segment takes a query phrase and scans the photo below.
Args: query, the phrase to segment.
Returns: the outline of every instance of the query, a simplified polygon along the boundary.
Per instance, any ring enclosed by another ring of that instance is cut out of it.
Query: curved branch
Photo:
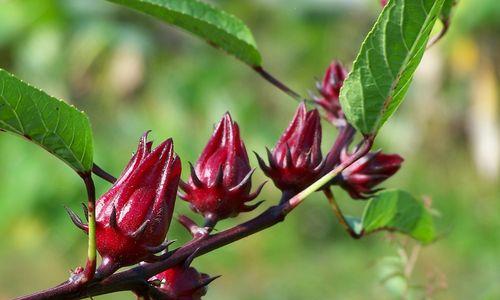
[[[442,28],[440,32],[430,41],[429,42],[426,48],[427,49],[431,48],[433,46],[438,42],[445,36],[449,29],[450,25],[450,20],[448,19],[443,19],[442,22]]]
[[[165,260],[153,263],[147,263],[113,275],[101,281],[92,281],[84,285],[76,285],[71,282],[65,282],[56,287],[27,296],[16,298],[20,300],[61,299],[79,299],[122,291],[135,291],[144,289],[148,279],[161,272],[182,263],[190,257],[197,257],[261,231],[283,221],[287,215],[309,195],[320,189],[335,176],[367,153],[371,148],[373,141],[373,136],[366,136],[355,153],[347,160],[328,173],[303,191],[293,197],[285,196],[279,205],[270,207],[258,216],[246,222],[216,234],[210,235],[200,239],[195,239],[181,247],[169,252]]]
[[[299,102],[303,100],[303,98],[301,95],[294,91],[282,82],[276,78],[260,66],[253,67],[253,69],[256,72],[263,78],[274,86],[276,87],[285,93]]]

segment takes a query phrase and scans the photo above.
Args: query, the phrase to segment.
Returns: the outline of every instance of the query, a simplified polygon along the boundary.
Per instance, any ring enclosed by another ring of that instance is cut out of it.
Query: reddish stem
[[[116,183],[117,178],[107,172],[94,163],[93,165],[92,172],[93,173],[99,177],[113,184],[115,181]]]
[[[298,101],[302,101],[303,98],[296,92],[294,91],[279,80],[273,76],[261,67],[257,66],[252,68],[263,78],[270,83],[291,97]]]
[[[438,42],[445,36],[449,29],[450,25],[450,20],[448,19],[445,19],[441,20],[442,24],[442,28],[440,32],[429,42],[426,48],[427,49],[428,49],[433,46]]]
[[[148,279],[161,272],[182,263],[191,257],[197,257],[210,252],[216,249],[239,240],[277,224],[281,222],[285,219],[286,215],[302,202],[297,195],[293,197],[286,195],[281,204],[269,208],[258,216],[246,222],[216,234],[210,235],[202,239],[194,240],[177,249],[171,251],[165,260],[153,263],[147,263],[113,275],[103,280],[98,282],[94,280],[84,285],[79,286],[69,282],[65,282],[53,288],[30,295],[17,298],[18,300],[53,299],[80,299],[105,294],[122,291],[134,291],[143,290],[149,288]],[[365,154],[370,150],[373,141],[373,137],[365,137],[364,141],[355,153],[349,160],[338,166],[335,170],[340,172]]]

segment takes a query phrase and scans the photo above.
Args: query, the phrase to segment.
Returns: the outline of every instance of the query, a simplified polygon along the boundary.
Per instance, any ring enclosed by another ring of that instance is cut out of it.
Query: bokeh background
[[[433,299],[500,299],[500,161],[499,89],[500,51],[500,6],[497,0],[461,0],[446,38],[426,54],[405,102],[395,116],[383,129],[376,146],[402,155],[406,160],[400,172],[383,186],[403,188],[420,197],[432,198],[441,236],[438,242],[422,249],[402,237],[380,234],[354,241],[338,225],[325,200],[319,194],[312,197],[282,224],[197,259],[193,265],[206,273],[222,276],[210,288],[206,299]],[[142,132],[152,128],[155,141],[173,136],[176,149],[185,163],[195,161],[211,132],[213,124],[228,110],[239,123],[248,149],[263,154],[265,145],[272,147],[293,114],[296,103],[261,79],[242,63],[208,46],[197,38],[147,17],[99,0],[0,0],[0,67],[88,112],[94,129],[96,162],[117,175],[131,155]],[[65,165],[34,145],[8,134],[0,134],[0,299],[7,299],[54,285],[67,278],[69,269],[85,262],[86,237],[71,224],[63,209],[64,204],[78,211],[85,194],[80,179]],[[364,37],[381,9],[377,0],[269,0],[239,1],[219,0],[214,3],[243,19],[253,31],[264,58],[265,67],[302,94],[307,94],[332,59],[338,59],[350,66]],[[340,191],[335,191],[347,213],[361,214],[363,203],[351,201]],[[280,196],[269,183],[260,197],[272,204]],[[333,128],[324,123],[325,151],[337,134]],[[169,236],[185,242],[189,236],[175,223]],[[218,224],[220,230],[252,216],[248,214]],[[97,299],[134,299],[130,293],[102,296]],[[184,202],[178,201],[178,212],[192,215]],[[109,185],[98,179],[98,193],[104,192]],[[266,180],[259,170],[254,177],[255,184]]]

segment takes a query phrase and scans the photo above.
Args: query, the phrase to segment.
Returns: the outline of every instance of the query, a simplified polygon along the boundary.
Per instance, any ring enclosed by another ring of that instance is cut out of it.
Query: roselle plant
[[[85,221],[69,208],[68,213],[74,224],[88,235],[88,254],[85,266],[75,268],[67,280],[56,286],[18,299],[77,299],[128,290],[141,299],[200,299],[206,294],[208,285],[216,278],[200,272],[190,265],[198,257],[284,221],[286,216],[314,192],[322,192],[330,203],[340,223],[353,238],[360,238],[381,230],[401,232],[424,244],[434,241],[436,236],[432,217],[422,203],[405,191],[380,189],[380,184],[399,170],[404,159],[398,155],[371,150],[377,133],[402,102],[410,84],[413,75],[428,45],[432,30],[438,18],[449,20],[452,0],[398,0],[382,1],[383,10],[365,39],[350,71],[336,60],[327,68],[322,81],[317,84],[317,93],[308,99],[300,95],[267,71],[250,30],[241,20],[204,2],[193,0],[109,0],[115,3],[149,15],[190,32],[204,39],[211,45],[237,58],[274,86],[298,101],[296,113],[272,149],[267,148],[266,159],[256,152],[258,164],[275,188],[282,192],[282,199],[268,200],[271,206],[259,215],[229,229],[215,228],[220,220],[240,215],[244,218],[262,203],[258,198],[264,182],[253,182],[252,176],[256,169],[251,163],[238,125],[229,112],[224,114],[197,160],[184,175],[187,179],[181,180],[181,154],[175,154],[173,141],[169,138],[154,147],[146,131],[140,139],[136,150],[117,179],[94,163],[92,130],[86,114],[0,69],[0,130],[18,135],[41,146],[71,167],[82,179],[86,187],[88,200],[84,208]],[[198,224],[186,214],[176,218],[191,234],[192,240],[171,250],[172,238],[168,233],[173,216],[177,196],[189,203],[193,212],[203,216],[204,224]],[[354,199],[367,201],[361,218],[345,216],[336,201],[332,190],[335,186],[344,189]],[[96,200],[93,174],[111,183],[110,189]],[[338,132],[334,143],[322,154],[322,135],[331,134],[332,130]],[[332,128],[323,132],[321,118]],[[98,265],[97,252],[102,258]],[[118,270],[123,267],[132,267],[123,271]]]

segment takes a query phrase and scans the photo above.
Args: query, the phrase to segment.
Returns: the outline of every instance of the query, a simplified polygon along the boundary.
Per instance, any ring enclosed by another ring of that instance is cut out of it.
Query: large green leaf
[[[356,128],[364,134],[375,134],[389,117],[393,114],[404,98],[414,73],[424,53],[429,36],[441,9],[444,0],[390,0],[384,9],[363,43],[352,69],[341,90],[340,101],[347,118]]]
[[[79,173],[84,173],[91,170],[93,161],[93,141],[89,118],[82,112],[62,101],[48,95],[42,91],[29,85],[0,68],[0,129],[17,134],[39,145],[62,160]]]
[[[367,234],[382,230],[392,230],[401,232],[409,235],[422,243],[428,243],[433,241],[436,237],[433,218],[421,201],[419,201],[410,194],[400,190],[386,190],[379,193],[372,199],[368,202],[363,215],[362,222],[364,233]]]
[[[254,67],[261,65],[261,57],[252,34],[246,25],[239,19],[234,16],[203,2],[195,0],[107,0],[142,12],[184,29],[204,39],[213,46],[220,48],[233,55],[244,62]]]

